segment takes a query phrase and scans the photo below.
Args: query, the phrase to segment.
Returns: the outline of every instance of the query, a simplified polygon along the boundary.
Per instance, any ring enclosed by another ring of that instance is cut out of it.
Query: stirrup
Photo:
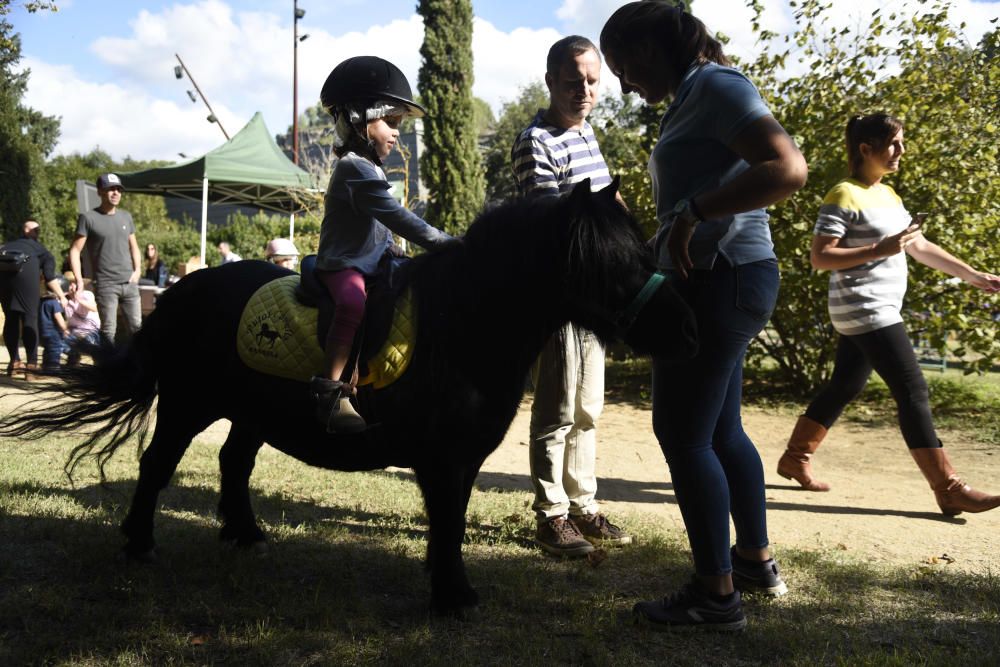
[[[310,392],[316,402],[316,416],[319,422],[324,425],[327,433],[333,434],[358,433],[367,429],[367,425],[364,419],[355,409],[350,401],[352,386],[342,382],[320,377],[312,377],[310,384]]]

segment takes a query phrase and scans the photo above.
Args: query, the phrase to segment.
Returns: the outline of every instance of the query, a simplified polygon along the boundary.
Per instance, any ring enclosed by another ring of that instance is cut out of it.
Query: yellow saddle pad
[[[241,360],[249,367],[260,372],[294,380],[307,381],[322,370],[325,364],[325,355],[316,338],[318,310],[301,305],[295,298],[295,290],[299,283],[299,275],[294,275],[270,281],[257,290],[248,302],[241,316],[237,337],[237,349]],[[415,345],[416,321],[411,291],[408,287],[397,299],[388,336],[381,348],[367,363],[368,373],[359,380],[359,385],[372,384],[377,390],[387,386],[402,376],[411,361]]]

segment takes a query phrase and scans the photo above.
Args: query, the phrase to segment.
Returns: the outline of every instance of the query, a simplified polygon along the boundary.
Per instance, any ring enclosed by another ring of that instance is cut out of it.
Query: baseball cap
[[[120,179],[115,173],[107,173],[99,176],[96,185],[99,190],[115,187],[122,189],[124,189]]]

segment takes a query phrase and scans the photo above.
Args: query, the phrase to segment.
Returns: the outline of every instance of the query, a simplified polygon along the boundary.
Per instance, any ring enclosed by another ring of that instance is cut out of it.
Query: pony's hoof
[[[249,550],[260,553],[267,550],[266,538],[263,532],[256,526],[248,530],[240,530],[236,528],[228,526],[223,526],[219,534],[219,539],[224,542],[228,543],[237,548]]]
[[[443,611],[432,605],[431,614],[429,619],[431,622],[454,623],[480,623],[484,615],[479,606],[470,607],[462,607]]]
[[[432,601],[432,611],[437,616],[457,618],[467,620],[475,615],[479,599],[478,593],[470,587],[464,590],[454,592],[450,595],[438,597]]]
[[[262,557],[269,555],[270,551],[270,544],[265,540],[260,540],[247,544],[243,544],[237,543],[237,547],[245,550],[252,555]]]

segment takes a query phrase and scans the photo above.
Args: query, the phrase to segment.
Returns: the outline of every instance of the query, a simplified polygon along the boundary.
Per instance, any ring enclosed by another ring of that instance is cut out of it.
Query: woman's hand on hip
[[[689,255],[689,244],[696,226],[690,222],[679,217],[675,217],[667,236],[666,243],[668,252],[675,269],[683,279],[687,279],[688,273],[693,267],[693,263]]]

